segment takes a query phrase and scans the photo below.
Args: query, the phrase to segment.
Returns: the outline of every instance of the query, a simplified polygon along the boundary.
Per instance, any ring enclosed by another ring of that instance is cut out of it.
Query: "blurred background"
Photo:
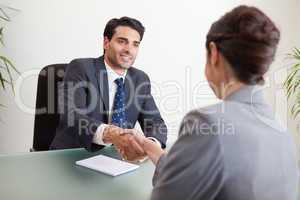
[[[215,103],[217,100],[208,86],[204,74],[204,70],[206,55],[205,46],[205,38],[211,24],[225,13],[240,4],[256,6],[266,13],[277,25],[281,32],[281,39],[275,60],[266,76],[266,83],[263,87],[266,99],[275,112],[275,117],[280,119],[283,126],[289,130],[294,136],[300,150],[299,120],[293,118],[289,113],[289,105],[293,104],[292,100],[288,103],[283,84],[287,76],[288,68],[292,66],[294,61],[287,58],[287,54],[291,53],[293,48],[300,47],[300,31],[299,20],[300,0],[241,0],[177,1],[173,0],[159,1],[134,0],[130,1],[113,0],[109,1],[91,0],[1,0],[0,5],[9,16],[9,21],[2,20],[4,46],[1,46],[0,53],[10,59],[21,74],[21,76],[12,71],[12,76],[15,87],[15,96],[10,86],[0,90],[0,150],[0,154],[27,152],[32,147],[35,103],[38,73],[46,65],[57,63],[67,63],[76,58],[85,57],[98,57],[102,55],[102,36],[105,25],[111,18],[126,16],[136,18],[142,22],[147,29],[140,47],[140,51],[134,66],[149,74],[152,84],[152,92],[158,106],[169,128],[169,141],[175,140],[182,117],[191,109]]]

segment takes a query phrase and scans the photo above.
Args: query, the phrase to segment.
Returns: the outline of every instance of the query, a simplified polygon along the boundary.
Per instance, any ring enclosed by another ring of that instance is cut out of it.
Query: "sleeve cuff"
[[[93,138],[93,143],[100,145],[108,146],[112,144],[110,143],[104,143],[103,138],[104,129],[109,125],[107,124],[102,124],[99,126],[98,127],[95,134]]]
[[[162,146],[160,142],[160,140],[159,142],[156,138],[152,137],[147,137],[147,138],[152,140],[153,141],[161,147]]]

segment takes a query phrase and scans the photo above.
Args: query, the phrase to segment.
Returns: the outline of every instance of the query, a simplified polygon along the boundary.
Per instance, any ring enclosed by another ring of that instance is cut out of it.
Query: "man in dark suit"
[[[138,120],[145,136],[156,142],[163,148],[165,147],[167,138],[167,129],[158,109],[151,94],[151,87],[149,77],[142,71],[132,67],[138,52],[140,43],[143,37],[144,31],[143,25],[137,20],[127,17],[123,17],[119,19],[113,19],[108,22],[104,31],[104,55],[99,58],[93,58],[75,59],[67,67],[63,83],[60,87],[59,93],[60,97],[59,101],[61,116],[56,135],[51,145],[51,149],[59,149],[83,147],[90,151],[95,151],[100,149],[107,145],[114,144],[117,148],[121,152],[125,159],[132,160],[145,156],[143,149],[135,142],[131,134],[135,132],[133,128]]]

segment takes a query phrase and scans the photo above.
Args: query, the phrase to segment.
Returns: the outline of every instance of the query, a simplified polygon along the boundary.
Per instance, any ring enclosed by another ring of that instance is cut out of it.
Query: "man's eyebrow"
[[[123,40],[128,41],[128,39],[124,37],[117,37],[118,40]],[[140,41],[134,41],[134,43],[139,44],[140,44]]]
[[[117,37],[117,39],[128,41],[128,39],[123,37]]]

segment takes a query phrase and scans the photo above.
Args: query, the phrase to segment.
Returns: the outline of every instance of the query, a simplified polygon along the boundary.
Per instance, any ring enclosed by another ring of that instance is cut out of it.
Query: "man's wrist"
[[[106,143],[114,143],[115,138],[119,136],[119,135],[118,131],[114,131],[112,130],[116,127],[114,127],[110,125],[104,128],[103,137],[103,142]]]
[[[112,143],[111,140],[111,138],[109,134],[110,134],[109,129],[110,126],[108,126],[104,128],[103,134],[103,138],[102,138],[104,143]]]
[[[93,137],[93,143],[100,145],[102,145],[107,146],[112,144],[109,143],[104,143],[103,139],[103,135],[105,127],[109,126],[108,124],[102,123],[103,124],[99,125]]]

